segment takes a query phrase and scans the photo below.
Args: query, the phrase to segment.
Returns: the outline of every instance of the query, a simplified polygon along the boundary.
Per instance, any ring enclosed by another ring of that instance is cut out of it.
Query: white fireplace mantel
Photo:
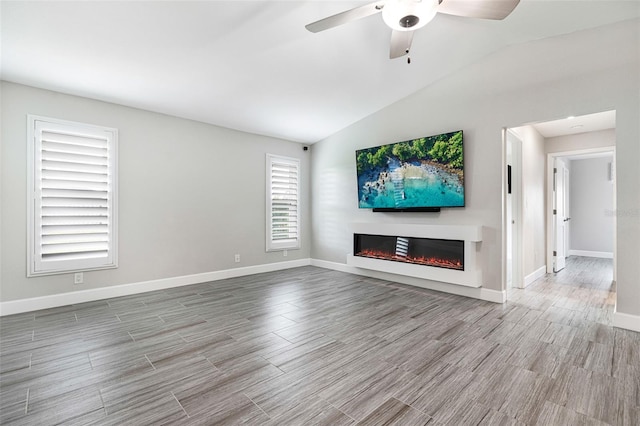
[[[347,257],[347,264],[354,267],[425,279],[478,288],[482,286],[482,272],[477,260],[476,252],[479,244],[482,240],[482,226],[470,225],[433,225],[411,224],[352,223],[350,227],[352,235],[357,234],[443,239],[448,240],[464,240],[464,271],[435,267],[356,256],[351,252]]]

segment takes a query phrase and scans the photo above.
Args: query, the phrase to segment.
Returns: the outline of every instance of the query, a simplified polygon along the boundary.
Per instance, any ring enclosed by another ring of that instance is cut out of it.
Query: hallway
[[[534,282],[525,289],[511,288],[507,297],[508,301],[545,313],[549,310],[565,317],[562,322],[575,327],[585,326],[584,320],[610,326],[612,322],[612,316],[615,304],[615,286],[612,282],[613,272],[613,263],[612,259],[572,256],[567,258],[565,268],[558,273],[548,274]]]

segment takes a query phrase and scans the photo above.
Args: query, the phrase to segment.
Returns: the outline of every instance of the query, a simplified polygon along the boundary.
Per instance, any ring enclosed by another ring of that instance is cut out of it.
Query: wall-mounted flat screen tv
[[[359,207],[376,211],[428,211],[448,207],[461,207],[465,206],[464,173],[463,130],[364,149],[356,151],[357,174]]]

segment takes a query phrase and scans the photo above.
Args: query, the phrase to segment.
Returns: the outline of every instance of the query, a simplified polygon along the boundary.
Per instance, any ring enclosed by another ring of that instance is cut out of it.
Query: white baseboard
[[[543,266],[539,268],[535,271],[530,274],[525,276],[524,281],[524,287],[526,287],[538,279],[542,277],[546,274],[546,265],[543,265]]]
[[[311,265],[328,269],[390,281],[448,293],[498,303],[504,303],[506,300],[506,292],[483,288],[475,288],[452,284],[443,283],[435,281],[428,280],[376,271],[354,267],[341,263],[327,261],[315,259],[311,259]]]
[[[0,316],[8,315],[81,303],[129,295],[200,283],[281,270],[310,265],[312,261],[308,258],[297,260],[259,265],[174,277],[134,283],[97,288],[39,297],[4,302],[0,302]]]
[[[293,261],[251,266],[169,278],[97,288],[39,297],[2,302],[0,302],[0,316],[15,314],[105,299],[142,293],[158,290],[213,281],[310,265],[338,271],[376,278],[467,297],[498,303],[505,303],[507,292],[483,288],[474,288],[409,277],[352,267],[345,264],[314,259],[301,259]]]
[[[613,318],[613,326],[637,332],[640,332],[640,316],[636,315],[627,314],[618,312],[614,309]]]
[[[323,268],[328,269],[336,270],[341,272],[357,274],[358,268],[352,267],[348,265],[342,263],[326,261],[317,259],[311,259],[311,265]]]
[[[607,258],[613,258],[613,253],[611,252],[588,251],[585,250],[569,250],[568,253],[569,256],[582,256],[586,257]]]

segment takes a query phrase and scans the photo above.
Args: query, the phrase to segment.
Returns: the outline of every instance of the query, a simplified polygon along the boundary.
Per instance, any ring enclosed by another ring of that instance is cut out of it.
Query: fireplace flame
[[[357,253],[356,256],[385,260],[397,261],[407,263],[431,266],[457,270],[464,270],[464,266],[460,260],[455,260],[433,257],[424,257],[400,256],[382,251],[368,249],[364,249]]]

